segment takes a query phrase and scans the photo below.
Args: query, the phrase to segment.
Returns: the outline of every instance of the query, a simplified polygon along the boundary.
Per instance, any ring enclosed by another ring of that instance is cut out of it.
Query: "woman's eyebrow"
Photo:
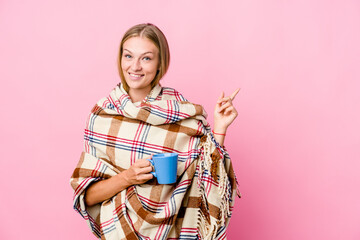
[[[149,53],[154,54],[152,51],[148,51],[148,52],[143,53],[140,55],[144,55]],[[129,52],[129,53],[133,53],[129,50],[127,49],[123,49]]]

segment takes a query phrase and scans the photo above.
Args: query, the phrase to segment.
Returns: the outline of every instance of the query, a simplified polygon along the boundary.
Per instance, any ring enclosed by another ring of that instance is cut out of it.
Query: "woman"
[[[112,91],[109,96],[100,100],[91,111],[85,131],[85,146],[79,162],[71,178],[71,184],[74,190],[74,207],[86,220],[95,235],[102,239],[224,239],[236,193],[236,182],[230,159],[223,145],[227,128],[238,115],[231,102],[239,90],[227,97],[222,93],[216,104],[214,116],[214,129],[213,134],[206,120],[206,113],[200,105],[190,103],[178,92],[174,89],[160,86],[159,82],[168,69],[170,56],[167,40],[161,31],[153,24],[141,24],[128,29],[121,42],[118,62],[121,81]],[[152,169],[149,159],[154,153],[175,152],[179,154],[178,163],[177,180],[175,184],[158,184],[151,173]]]

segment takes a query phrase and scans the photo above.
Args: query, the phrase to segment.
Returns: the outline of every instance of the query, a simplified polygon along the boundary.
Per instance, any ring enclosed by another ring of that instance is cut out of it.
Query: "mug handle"
[[[148,160],[150,162],[153,167],[154,171],[155,169],[154,161],[150,158],[151,159],[145,159]],[[155,177],[156,177],[156,173],[154,172],[149,172]]]

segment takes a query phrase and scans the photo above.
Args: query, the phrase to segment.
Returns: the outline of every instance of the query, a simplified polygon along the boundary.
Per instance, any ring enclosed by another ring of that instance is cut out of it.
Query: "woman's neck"
[[[128,93],[132,101],[132,102],[136,102],[141,101],[150,93],[151,89],[150,85],[148,88],[140,89],[136,89],[130,88]]]

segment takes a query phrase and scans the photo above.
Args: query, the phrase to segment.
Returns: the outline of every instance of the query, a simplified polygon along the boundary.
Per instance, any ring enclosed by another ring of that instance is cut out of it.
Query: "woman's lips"
[[[129,76],[131,80],[137,80],[141,79],[144,75],[145,74],[139,74],[129,73]]]

